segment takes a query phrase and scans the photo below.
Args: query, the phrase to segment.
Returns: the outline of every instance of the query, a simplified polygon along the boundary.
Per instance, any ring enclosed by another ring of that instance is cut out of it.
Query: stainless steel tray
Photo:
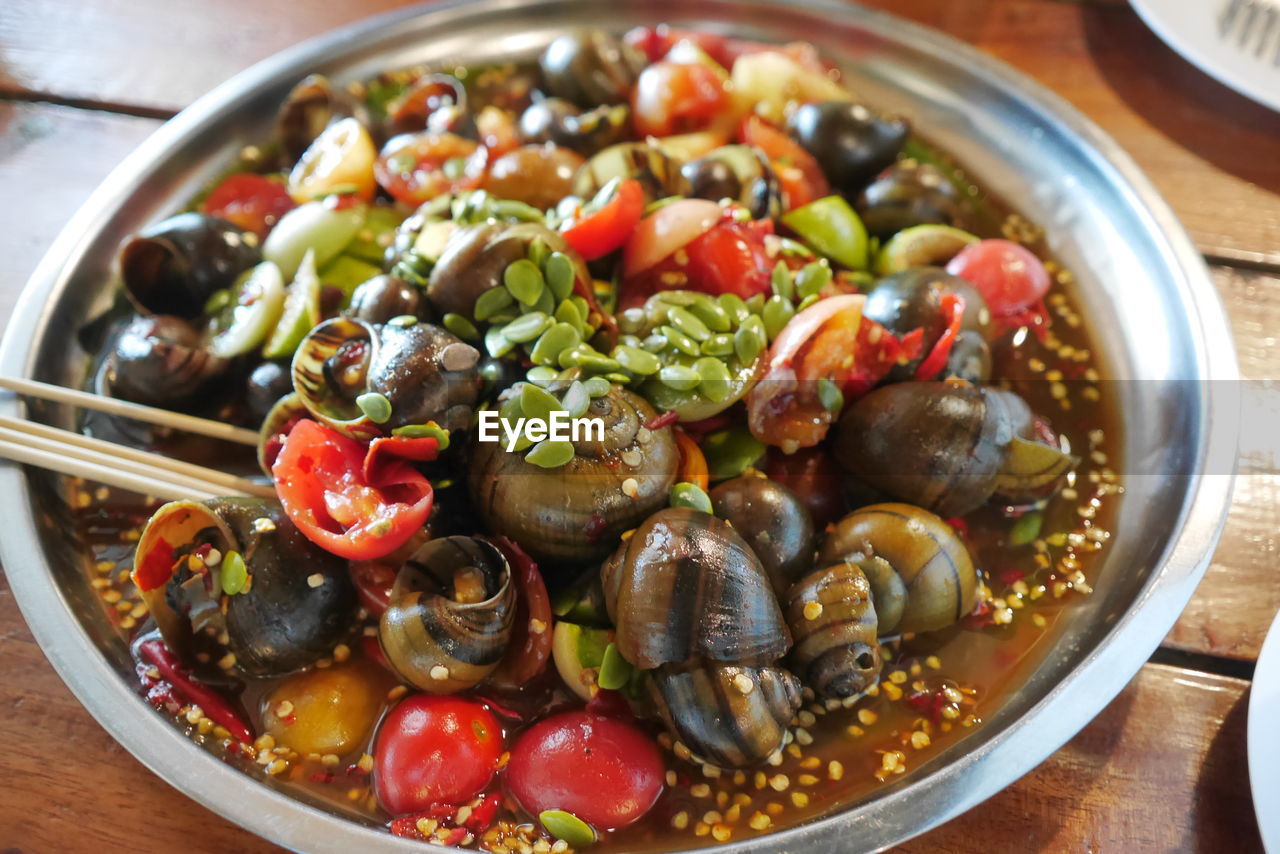
[[[977,804],[1034,767],[1087,723],[1130,680],[1174,623],[1208,563],[1227,509],[1234,466],[1238,408],[1234,395],[1237,370],[1225,317],[1202,259],[1166,205],[1118,145],[1063,101],[1005,66],[939,33],[843,2],[752,0],[483,0],[441,3],[398,12],[319,38],[267,60],[220,86],[164,126],[111,174],[60,235],[26,287],[0,350],[0,372],[75,385],[82,381],[88,357],[76,347],[75,329],[111,303],[115,249],[128,233],[173,211],[228,163],[241,145],[267,136],[274,110],[294,82],[313,70],[347,81],[390,67],[445,60],[472,61],[531,56],[567,26],[591,24],[612,29],[666,21],[771,41],[808,40],[844,68],[851,86],[873,104],[902,111],[934,142],[958,157],[974,178],[1047,228],[1050,246],[1078,276],[1077,289],[1116,384],[1126,424],[1127,495],[1093,593],[1054,628],[1053,652],[998,713],[959,744],[866,799],[807,824],[730,847],[736,851],[844,852],[882,848],[924,831]],[[0,541],[0,558],[30,628],[61,676],[107,730],[152,770],[206,806],[281,845],[307,852],[425,850],[262,785],[196,747],[138,697],[127,651],[110,629],[84,578],[82,559],[65,538],[67,512],[54,477],[5,464],[0,467],[0,501],[6,530]],[[67,423],[72,414],[54,409],[49,420]],[[18,404],[4,398],[0,411],[15,412]]]

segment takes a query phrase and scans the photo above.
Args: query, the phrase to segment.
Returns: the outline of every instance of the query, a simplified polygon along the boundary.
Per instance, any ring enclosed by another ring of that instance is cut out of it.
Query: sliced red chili
[[[945,367],[953,346],[962,324],[965,302],[960,294],[948,293],[941,296],[940,307],[946,321],[946,328],[929,353],[919,365],[915,373],[915,380],[928,380],[940,373]]]

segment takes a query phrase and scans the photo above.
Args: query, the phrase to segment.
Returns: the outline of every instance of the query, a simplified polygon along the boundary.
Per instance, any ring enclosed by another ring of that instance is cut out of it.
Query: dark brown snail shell
[[[964,515],[985,503],[995,490],[1013,438],[1029,436],[1032,414],[1023,400],[1015,394],[956,381],[896,383],[876,389],[847,407],[835,430],[834,455],[848,473],[893,496],[949,517]]]
[[[506,652],[515,615],[515,595],[509,564],[497,548],[483,540],[461,535],[429,540],[414,553],[400,569],[390,595],[390,603],[379,624],[379,641],[388,662],[401,679],[424,691],[437,694],[454,693],[473,687],[496,668]],[[472,595],[463,594],[457,585],[463,572],[474,590]]]
[[[784,745],[788,725],[802,704],[800,682],[793,674],[783,668],[770,666],[759,667],[714,663],[689,667],[666,665],[651,674],[651,694],[667,728],[698,757],[720,768],[743,768],[762,763]]]
[[[181,318],[165,315],[154,315],[134,318],[116,337],[106,363],[105,382],[112,396],[150,405],[172,405],[191,400],[203,390],[210,381],[226,373],[230,364],[227,360],[214,355],[205,347],[202,335],[190,324]]]
[[[585,156],[590,156],[602,149],[621,141],[627,133],[629,122],[629,108],[626,104],[605,105],[583,112],[575,105],[561,98],[548,97],[536,98],[522,114],[519,121],[519,131],[523,141],[529,143],[550,142],[573,150]]]
[[[134,567],[150,567],[150,574],[168,571],[167,580],[142,593],[167,644],[181,655],[188,656],[201,640],[225,632],[227,646],[240,670],[253,677],[279,676],[304,668],[329,655],[349,633],[356,617],[357,598],[344,561],[310,543],[289,520],[277,502],[253,498],[220,498],[201,503],[182,501],[167,503],[155,513],[141,535]],[[224,595],[219,582],[220,563],[203,571],[194,571],[187,556],[196,546],[207,543],[218,550],[223,561],[231,550],[239,553],[246,563],[247,579],[241,592]]]
[[[373,324],[380,324],[401,316],[413,316],[423,320],[431,320],[430,311],[425,299],[419,289],[391,275],[383,274],[374,277],[358,285],[352,295],[349,306],[343,313],[347,316]]]
[[[504,270],[515,261],[527,257],[529,246],[536,239],[542,240],[551,251],[563,252],[574,261],[576,279],[584,284],[592,281],[583,261],[572,251],[559,233],[535,223],[510,224],[487,222],[483,224],[459,227],[449,236],[443,252],[431,272],[426,289],[428,300],[438,314],[457,313],[469,319],[474,316],[475,302],[482,293],[502,285]]]
[[[717,485],[710,494],[716,515],[726,520],[749,544],[768,574],[775,592],[781,596],[796,579],[813,567],[815,527],[808,510],[795,493],[777,481],[762,477],[740,476]]]
[[[781,186],[767,158],[759,149],[744,145],[726,145],[682,166],[681,173],[690,182],[690,196],[715,201],[728,197],[745,205],[755,219],[772,219],[782,214],[782,191]]]
[[[878,620],[868,579],[854,562],[843,561],[812,572],[795,583],[786,594],[784,608],[795,643],[787,659],[789,667],[821,698],[842,699],[860,694],[878,679],[881,667],[878,640]]]
[[[871,588],[879,635],[936,630],[950,626],[972,611],[976,600],[977,577],[969,551],[951,527],[935,514],[909,504],[890,503],[862,507],[835,524],[818,552],[819,566],[850,562],[862,569]]]
[[[887,378],[895,383],[915,378],[919,364],[933,348],[946,329],[947,320],[942,311],[942,297],[948,294],[958,295],[965,302],[960,326],[962,333],[970,333],[963,348],[953,344],[952,355],[941,373],[942,377],[958,376],[971,382],[980,382],[989,379],[990,357],[988,344],[994,335],[992,316],[985,300],[970,283],[937,267],[915,267],[883,278],[868,292],[862,315],[877,322],[896,335],[904,335],[918,328],[923,330],[922,355],[907,363],[895,365]],[[979,356],[978,366],[986,365],[986,372],[965,363],[974,358],[976,348],[987,350],[985,361]]]
[[[479,395],[479,351],[442,328],[427,323],[374,325],[342,316],[324,322],[310,331],[295,353],[292,368],[294,389],[313,417],[354,438],[369,438],[400,427],[433,421],[449,430],[468,427],[472,408]],[[382,424],[373,422],[355,402],[364,393],[382,394],[391,406],[391,417]]]
[[[657,415],[651,406],[636,394],[617,388],[594,400],[583,418],[601,418],[605,423],[604,442],[576,443],[576,456],[564,466],[548,470],[525,461],[522,453],[510,453],[499,442],[475,442],[468,481],[473,501],[489,529],[512,538],[548,572],[561,567],[576,567],[601,560],[614,548],[618,537],[664,505],[674,479],[679,456],[670,427],[650,430],[643,425]],[[623,485],[634,480],[634,492]]]
[[[723,520],[690,508],[666,508],[648,517],[600,568],[607,610],[615,625],[617,649],[627,661],[643,669],[701,661],[754,665],[770,665],[785,654],[792,640],[763,566],[744,540]]]
[[[245,382],[245,398],[253,423],[261,424],[281,397],[292,393],[292,378],[289,365],[274,361],[263,361],[251,371]]]
[[[286,167],[295,164],[311,144],[331,123],[353,115],[367,128],[377,128],[367,111],[359,101],[343,90],[334,88],[324,75],[312,74],[303,79],[291,90],[277,113],[274,135],[279,142],[281,159]]]
[[[199,317],[209,297],[216,291],[230,286],[238,275],[262,261],[257,237],[227,221],[201,213],[189,212],[176,215],[146,228],[125,243],[120,253],[120,269],[126,291],[138,308],[150,313],[172,315],[187,319]]]
[[[627,101],[632,87],[646,64],[645,57],[640,51],[608,33],[597,29],[584,29],[557,37],[540,55],[539,64],[548,93],[587,108],[602,104],[615,104]]]
[[[885,238],[901,230],[921,224],[937,224],[952,225],[959,219],[962,205],[954,185],[941,170],[931,164],[924,164],[911,160],[903,160],[891,166],[875,178],[857,199],[856,209],[866,228],[872,234]]]
[[[491,162],[483,184],[484,188],[495,197],[522,202],[542,210],[555,207],[560,200],[571,194],[576,173],[585,161],[581,155],[569,148],[552,143],[524,145],[504,154]]]
[[[790,115],[787,125],[791,135],[817,159],[832,186],[850,197],[856,196],[883,170],[892,165],[905,144],[910,131],[910,125],[904,119],[877,115],[865,106],[850,101],[824,101],[803,104]]]

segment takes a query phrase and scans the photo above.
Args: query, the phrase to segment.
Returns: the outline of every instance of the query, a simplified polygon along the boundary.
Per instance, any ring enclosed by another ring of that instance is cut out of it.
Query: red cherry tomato
[[[729,111],[731,99],[722,77],[710,67],[701,64],[660,61],[649,66],[641,73],[632,92],[631,103],[634,126],[641,136],[665,136],[702,130]]]
[[[373,560],[387,555],[408,541],[425,523],[433,501],[432,487],[423,475],[401,460],[390,460],[380,466],[375,483],[367,481],[364,473],[367,450],[362,444],[314,421],[302,420],[290,430],[272,468],[277,493],[287,515],[308,539],[325,549],[349,560]]]
[[[1025,247],[1007,240],[987,239],[965,247],[947,264],[946,271],[972,283],[986,301],[993,315],[998,318],[1011,316],[1028,310],[1048,292],[1050,285],[1049,275],[1038,257]]]
[[[683,269],[688,278],[687,287],[710,294],[734,293],[745,299],[770,292],[770,278],[775,261],[765,249],[765,238],[774,233],[772,220],[742,221],[726,219],[687,245],[688,262]]]
[[[643,187],[637,180],[627,178],[621,182],[612,198],[595,210],[585,208],[581,214],[568,222],[562,233],[568,244],[588,261],[602,257],[622,246],[632,234],[640,220],[645,204]]]
[[[537,723],[521,735],[513,745],[506,771],[506,788],[527,812],[535,816],[548,809],[568,811],[597,829],[619,828],[637,821],[653,806],[662,791],[665,771],[662,757],[653,741],[637,727],[618,719],[577,710],[559,714]]]
[[[374,170],[378,184],[399,201],[416,205],[446,193],[476,188],[480,185],[487,162],[487,151],[472,141],[450,133],[416,133],[397,136],[387,141],[375,163]]]
[[[255,232],[260,238],[265,237],[281,216],[296,206],[284,186],[259,175],[248,173],[238,173],[225,178],[206,198],[199,207],[201,212],[227,220],[246,230]]]
[[[831,194],[831,188],[817,160],[807,151],[785,133],[757,116],[749,116],[740,127],[739,136],[743,143],[761,149],[770,160],[785,194],[788,210],[802,206]]]
[[[651,62],[656,62],[666,56],[676,44],[682,41],[691,41],[708,54],[716,62],[729,69],[741,55],[765,51],[781,52],[809,70],[825,74],[830,66],[825,65],[812,45],[804,42],[792,42],[782,46],[755,41],[730,38],[712,33],[673,27],[661,23],[656,28],[642,27],[633,28],[624,35],[624,42],[643,51]]]
[[[374,782],[379,803],[391,815],[401,815],[422,811],[439,804],[459,805],[482,791],[494,777],[503,748],[503,735],[498,721],[483,704],[458,697],[415,694],[406,698],[387,715],[378,732],[375,750]]]

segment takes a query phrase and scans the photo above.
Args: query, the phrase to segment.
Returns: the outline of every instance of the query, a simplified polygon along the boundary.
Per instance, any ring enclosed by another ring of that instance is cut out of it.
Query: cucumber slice
[[[386,236],[394,233],[405,217],[397,208],[383,205],[374,205],[367,208],[365,218],[362,226],[343,253],[371,264],[381,267],[390,241]]]
[[[338,288],[344,295],[341,307],[345,308],[357,286],[382,273],[381,268],[344,252],[331,260],[320,269],[319,279],[322,284]]]
[[[320,322],[320,280],[315,267],[314,252],[309,250],[304,257],[293,282],[287,287],[282,314],[263,349],[264,358],[275,359],[291,356],[309,331]]]
[[[964,248],[981,240],[977,236],[955,227],[937,224],[922,224],[905,229],[894,235],[882,248],[877,258],[877,273],[885,275],[920,266],[943,266]]]
[[[271,261],[264,261],[240,276],[232,288],[232,300],[210,319],[207,331],[209,338],[209,350],[216,356],[230,358],[247,353],[262,343],[275,326],[280,316],[285,300],[285,287],[280,269]]]
[[[844,198],[832,194],[785,213],[782,217],[782,223],[793,231],[814,251],[852,270],[864,270],[868,268],[869,241],[866,229],[858,215]]]

